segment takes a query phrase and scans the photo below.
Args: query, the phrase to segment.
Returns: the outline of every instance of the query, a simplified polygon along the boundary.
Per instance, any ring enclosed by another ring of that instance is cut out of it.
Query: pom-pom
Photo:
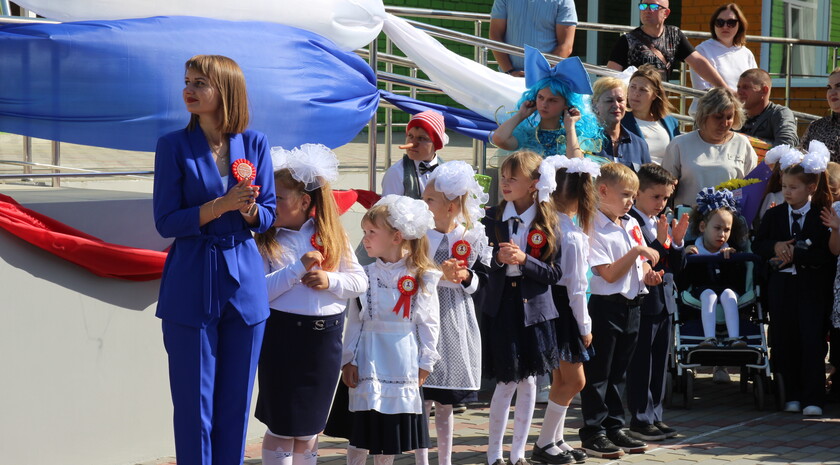
[[[704,215],[712,211],[722,208],[726,208],[737,213],[737,204],[731,191],[727,189],[717,190],[710,187],[706,187],[699,192],[696,198],[697,208],[700,213]]]

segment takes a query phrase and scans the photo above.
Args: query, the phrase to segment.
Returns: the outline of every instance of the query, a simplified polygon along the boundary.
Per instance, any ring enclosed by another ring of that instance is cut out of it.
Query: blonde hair
[[[622,88],[626,95],[627,91],[627,85],[623,80],[609,76],[605,76],[598,79],[593,86],[593,93],[591,98],[592,106],[598,103],[602,95],[606,92],[616,88]]]
[[[244,132],[248,128],[249,121],[248,100],[244,75],[238,64],[233,60],[227,57],[219,55],[196,55],[185,62],[185,70],[193,70],[207,77],[209,84],[219,93],[221,114],[219,130],[226,134],[236,134]],[[200,116],[193,114],[187,127],[191,131],[197,127]]]
[[[536,205],[536,215],[531,228],[544,232],[547,239],[539,260],[546,262],[552,260],[556,252],[556,230],[558,221],[555,209],[551,202],[538,202],[536,189],[532,194],[532,200]],[[542,161],[542,157],[534,152],[523,149],[506,158],[499,169],[499,173],[522,174],[532,180],[537,180],[540,176],[539,167]],[[497,210],[497,219],[501,220],[507,202],[502,198]]]
[[[426,189],[432,188],[447,202],[452,203],[456,203],[460,209],[461,215],[464,219],[464,224],[466,229],[469,230],[473,228],[473,222],[467,210],[466,204],[468,193],[461,195],[454,199],[449,200],[444,193],[436,189],[434,178],[427,183]]]
[[[734,120],[732,126],[733,131],[741,128],[745,120],[745,116],[742,103],[735,93],[729,89],[724,87],[713,87],[698,100],[697,111],[695,115],[695,125],[699,130],[711,115],[722,113],[728,109],[732,109],[734,113]]]
[[[294,191],[298,196],[309,195],[311,199],[307,215],[314,214],[315,222],[315,229],[322,242],[324,261],[320,267],[326,271],[336,271],[342,259],[350,259],[350,249],[348,245],[348,237],[340,221],[338,209],[329,183],[325,183],[322,187],[309,192],[305,191],[305,184],[293,178],[289,169],[281,169],[274,173],[275,184]],[[279,258],[282,253],[282,246],[276,239],[277,228],[272,226],[266,232],[256,234],[255,239],[259,252],[264,256],[270,258]]]
[[[601,166],[600,174],[596,181],[596,186],[604,185],[611,186],[619,185],[623,187],[627,187],[634,190],[638,190],[639,186],[639,178],[633,170],[621,163],[611,162]]]
[[[438,269],[437,265],[433,262],[428,253],[429,243],[426,235],[416,239],[403,239],[401,246],[402,251],[408,251],[406,258],[406,267],[410,272],[414,273],[419,288],[423,288],[423,275],[429,271]],[[389,212],[387,205],[374,205],[365,214],[362,219],[362,223],[367,222],[382,228],[386,228],[395,233],[398,230],[388,222]]]
[[[827,174],[829,183],[840,184],[840,164],[835,162],[830,161],[827,165],[825,173]],[[832,199],[835,201],[840,200],[840,198]]]
[[[658,69],[651,64],[644,64],[632,75],[630,81],[636,78],[643,78],[648,80],[651,84],[653,92],[655,97],[650,106],[650,114],[657,120],[662,119],[670,113],[674,112],[675,108],[668,99],[664,88],[662,84],[662,78]]]

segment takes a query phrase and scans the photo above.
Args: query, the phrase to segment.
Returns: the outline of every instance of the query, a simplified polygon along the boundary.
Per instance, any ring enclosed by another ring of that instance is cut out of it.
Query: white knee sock
[[[453,438],[453,429],[454,425],[453,406],[436,403],[435,408],[435,425],[437,434],[438,462],[439,465],[451,465],[451,458]]]
[[[514,426],[513,437],[511,446],[510,461],[515,464],[520,459],[525,458],[525,448],[527,443],[536,400],[536,381],[535,377],[531,376],[519,382],[517,388],[517,393],[516,406],[514,414]]]
[[[293,453],[293,465],[317,465],[317,451],[306,450],[302,453]]]
[[[392,465],[394,461],[394,455],[374,455],[374,465]]]
[[[729,337],[734,338],[739,337],[740,333],[739,323],[738,302],[738,297],[736,293],[730,289],[725,289],[720,296],[720,302],[724,310],[726,325]]]
[[[368,454],[368,450],[355,447],[356,446],[348,445],[347,450],[347,465],[365,465],[367,460]]]
[[[714,338],[715,336],[716,315],[715,314],[718,297],[715,292],[710,289],[707,289],[702,292],[700,297],[701,305],[701,319],[705,338]]]
[[[293,457],[293,465],[317,465],[318,439],[318,435],[302,437],[295,437],[295,445]]]
[[[567,451],[574,450],[571,446],[564,442],[564,432],[566,416],[569,406],[565,406],[556,404],[559,412],[560,417],[554,440],[555,443],[560,450]]]
[[[537,446],[542,448],[550,444],[554,443],[557,435],[557,430],[560,425],[561,417],[561,406],[553,401],[549,400],[544,417],[542,426],[539,437],[536,442]],[[557,446],[553,446],[546,451],[550,454],[555,455],[562,451]],[[565,407],[563,407],[562,413],[565,414]]]
[[[280,437],[268,431],[264,437],[262,447],[262,461],[263,465],[293,465],[293,458],[294,438],[290,437]]]
[[[488,441],[489,440],[487,452],[488,463],[492,465],[495,461],[503,458],[502,447],[502,443],[507,425],[511,401],[517,387],[517,383],[512,382],[508,383],[497,383],[490,405]]]

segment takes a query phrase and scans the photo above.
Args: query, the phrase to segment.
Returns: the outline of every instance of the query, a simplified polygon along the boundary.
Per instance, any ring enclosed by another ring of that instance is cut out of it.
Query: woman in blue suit
[[[175,238],[165,263],[156,315],[162,319],[163,339],[168,354],[177,458],[180,465],[242,464],[251,396],[265,321],[269,314],[268,300],[261,259],[250,232],[265,232],[275,220],[275,193],[268,142],[263,134],[246,129],[249,117],[245,80],[240,68],[233,60],[221,56],[199,55],[187,60],[183,96],[187,109],[192,115],[188,127],[160,137],[156,151],[153,207],[157,230],[162,236]],[[237,167],[247,167],[256,172],[253,180],[246,175],[239,182],[233,174]]]

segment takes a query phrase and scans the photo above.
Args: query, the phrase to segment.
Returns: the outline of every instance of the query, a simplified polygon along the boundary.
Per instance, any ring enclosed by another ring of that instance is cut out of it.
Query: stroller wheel
[[[694,392],[694,377],[692,372],[687,370],[683,373],[683,377],[684,401],[684,409],[691,409],[691,404],[693,400]]]
[[[785,391],[784,380],[781,373],[775,372],[772,374],[773,378],[773,387],[774,397],[776,409],[780,411],[784,408],[785,400]]]
[[[766,394],[765,385],[765,376],[762,374],[756,374],[753,379],[753,393],[755,406],[758,411],[763,410],[765,403]]]

